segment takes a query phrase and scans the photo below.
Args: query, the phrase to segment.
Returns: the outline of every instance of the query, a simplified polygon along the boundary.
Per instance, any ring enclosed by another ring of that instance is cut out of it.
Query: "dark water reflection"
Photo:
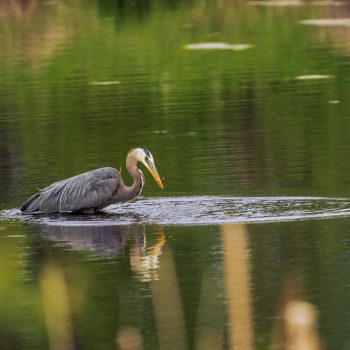
[[[144,239],[144,231],[142,226],[135,225],[130,227],[126,226],[87,226],[83,227],[79,226],[54,226],[38,225],[36,229],[41,238],[63,243],[61,245],[66,245],[73,249],[84,251],[90,251],[95,254],[107,257],[112,257],[121,253],[128,237],[129,231],[136,244],[140,248],[145,244]]]
[[[347,2],[309,2],[175,1],[14,1],[0,2],[0,349],[163,349],[282,349],[298,340],[292,334],[300,334],[311,343],[302,347],[317,349],[320,341],[327,349],[347,349],[349,345],[349,239],[348,198],[350,193],[349,132],[350,125],[349,74],[349,7]],[[54,181],[101,166],[123,167],[127,150],[138,145],[152,150],[160,174],[165,177],[165,191],[158,190],[148,175],[143,199],[121,207],[115,206],[103,217],[87,219],[68,215],[20,219],[15,209],[32,193]],[[303,314],[303,326],[294,320]],[[203,49],[188,49],[199,43]]]

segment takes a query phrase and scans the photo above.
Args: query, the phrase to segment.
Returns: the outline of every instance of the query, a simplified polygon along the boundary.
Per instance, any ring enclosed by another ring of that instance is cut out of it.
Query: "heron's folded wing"
[[[120,184],[120,174],[116,169],[107,167],[88,172],[60,181],[56,182],[42,190],[39,196],[32,202],[28,208],[28,212],[34,212],[49,213],[63,211],[74,211],[86,208],[101,208],[109,204],[112,195],[116,192]]]

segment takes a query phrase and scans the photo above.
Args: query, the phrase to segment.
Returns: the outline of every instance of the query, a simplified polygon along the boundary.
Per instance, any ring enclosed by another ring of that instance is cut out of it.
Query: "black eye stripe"
[[[145,153],[147,157],[146,158],[148,157],[149,159],[151,156],[151,154],[149,150],[145,149],[142,150],[145,152]]]

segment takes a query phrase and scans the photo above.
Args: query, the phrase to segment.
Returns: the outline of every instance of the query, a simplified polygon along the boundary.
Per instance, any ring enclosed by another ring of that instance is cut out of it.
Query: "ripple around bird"
[[[137,201],[120,205],[113,205],[106,208],[105,212],[99,215],[52,214],[46,215],[23,215],[16,209],[0,211],[0,219],[18,219],[23,221],[49,225],[64,226],[128,225],[134,223],[169,225],[204,225],[228,223],[248,223],[271,222],[281,222],[291,220],[302,220],[316,218],[329,218],[350,215],[350,198],[302,197],[248,197],[214,196],[188,196],[184,197],[165,197],[139,198]]]

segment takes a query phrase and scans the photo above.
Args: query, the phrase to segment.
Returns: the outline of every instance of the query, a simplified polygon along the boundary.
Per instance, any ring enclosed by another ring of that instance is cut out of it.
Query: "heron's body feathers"
[[[76,211],[88,208],[94,208],[98,210],[118,200],[115,195],[121,182],[121,178],[119,173],[116,169],[109,167],[105,167],[94,170],[63,180],[56,182],[45,188],[33,196],[22,205],[20,210],[26,213],[44,213],[61,212]]]

